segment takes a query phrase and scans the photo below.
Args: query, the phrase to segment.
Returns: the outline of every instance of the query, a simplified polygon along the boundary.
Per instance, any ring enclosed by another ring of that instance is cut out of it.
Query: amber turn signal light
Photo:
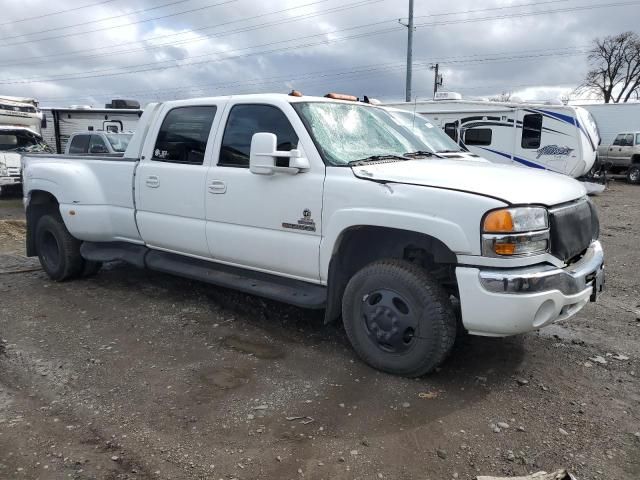
[[[506,233],[514,231],[514,225],[512,216],[510,210],[497,210],[488,214],[485,218],[483,228],[484,232],[493,233]]]

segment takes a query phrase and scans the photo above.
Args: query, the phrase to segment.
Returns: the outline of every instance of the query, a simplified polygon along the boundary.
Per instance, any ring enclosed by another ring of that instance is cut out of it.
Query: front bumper
[[[19,185],[21,182],[21,178],[18,176],[0,176],[0,186],[15,185]]]
[[[460,294],[463,325],[472,334],[491,336],[504,336],[522,333],[540,328],[552,322],[569,318],[583,308],[590,300],[594,301],[604,285],[604,255],[600,242],[594,241],[579,261],[562,269],[548,265],[543,265],[514,269],[482,269],[470,267],[457,267],[456,272]]]

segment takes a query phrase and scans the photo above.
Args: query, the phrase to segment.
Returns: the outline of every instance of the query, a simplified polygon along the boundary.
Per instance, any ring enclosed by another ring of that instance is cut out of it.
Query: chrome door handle
[[[226,184],[224,181],[218,180],[211,180],[208,185],[208,189],[209,193],[214,194],[224,194],[226,191]]]
[[[153,188],[158,188],[160,184],[159,177],[155,175],[151,175],[146,178],[145,183],[148,187]]]

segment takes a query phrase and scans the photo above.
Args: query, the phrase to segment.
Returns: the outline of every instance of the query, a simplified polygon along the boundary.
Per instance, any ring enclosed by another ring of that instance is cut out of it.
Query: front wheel
[[[363,268],[351,278],[344,293],[342,310],[345,329],[352,346],[364,361],[375,368],[389,373],[412,377],[422,376],[442,363],[452,348],[456,334],[456,318],[451,304],[444,290],[422,269],[406,261],[392,259],[374,262]]]
[[[635,184],[639,184],[640,182],[640,165],[633,165],[631,166],[630,166],[627,172],[627,181],[630,183]]]

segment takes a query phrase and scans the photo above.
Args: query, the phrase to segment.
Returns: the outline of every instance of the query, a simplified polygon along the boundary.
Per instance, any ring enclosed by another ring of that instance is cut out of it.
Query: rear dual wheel
[[[35,240],[36,248],[42,268],[53,281],[62,281],[74,278],[94,275],[101,267],[101,263],[85,260],[80,253],[81,242],[70,234],[59,215],[55,214],[48,214],[41,217],[36,225]]]
[[[432,370],[444,361],[453,346],[456,334],[456,319],[452,305],[443,289],[422,269],[406,261],[391,259],[371,263],[355,274],[348,283],[343,299],[343,321],[347,335],[358,355],[367,363],[375,368],[389,373],[412,377],[420,376]]]

